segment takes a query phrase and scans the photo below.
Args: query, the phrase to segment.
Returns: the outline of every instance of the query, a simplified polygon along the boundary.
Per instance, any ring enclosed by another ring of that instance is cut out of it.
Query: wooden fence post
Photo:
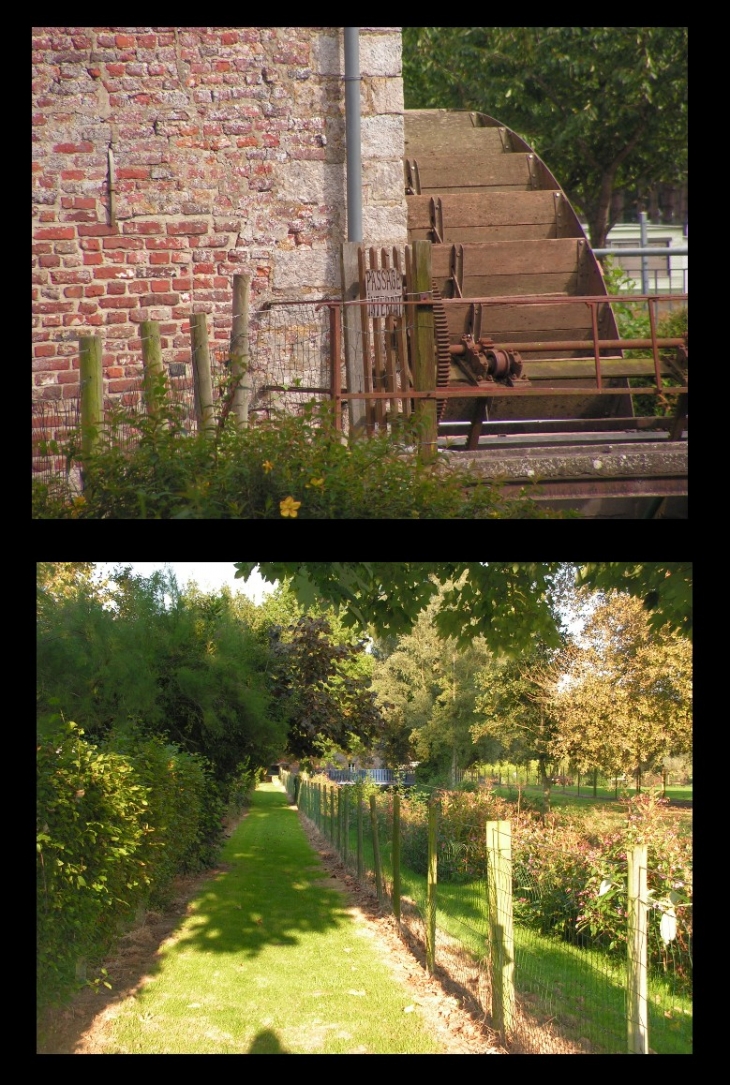
[[[196,419],[199,429],[214,430],[215,426],[207,330],[206,313],[191,314],[190,321],[193,372],[194,378],[194,395]]]
[[[251,385],[249,371],[250,362],[249,353],[249,299],[251,275],[233,275],[233,315],[230,352],[230,362],[231,376],[236,388],[233,398],[233,412],[239,425],[244,426],[248,425],[248,416]]]
[[[400,864],[400,796],[397,789],[393,792],[392,865],[392,876],[393,880],[392,897],[392,902],[395,921],[399,929],[401,921],[401,887]]]
[[[493,1027],[500,1033],[503,1043],[507,1043],[514,1026],[514,956],[513,933],[511,849],[511,828],[509,820],[486,823],[486,838],[488,862],[488,888],[492,990],[492,1009]]]
[[[373,840],[373,848],[376,882],[376,890],[379,903],[381,903],[383,894],[382,875],[382,871],[379,844],[377,812],[375,795],[370,795],[370,808],[371,824]]]
[[[628,849],[628,899],[627,962],[627,1005],[628,1053],[648,1053],[647,967],[647,918],[648,914],[647,885],[647,845],[638,845]]]
[[[362,786],[357,784],[357,864],[358,880],[362,882],[363,874],[363,809]]]
[[[349,846],[349,801],[350,787],[345,787],[343,794],[343,861],[346,867],[347,865]]]
[[[153,418],[164,403],[164,385],[162,381],[164,373],[161,350],[159,321],[145,321],[140,324],[140,335],[142,346],[144,373],[143,385],[146,409],[149,416]]]
[[[82,438],[82,454],[84,458],[95,451],[99,440],[99,430],[103,421],[102,339],[99,335],[90,337],[80,337],[80,387]]]
[[[414,389],[420,391],[433,391],[436,386],[435,340],[433,305],[415,306],[415,329]],[[417,399],[416,404],[416,414],[420,425],[419,442],[420,457],[426,461],[432,460],[436,457],[437,439],[437,405],[435,400],[428,401]],[[432,298],[431,242],[425,240],[413,242],[413,290],[416,296],[425,294]]]
[[[437,830],[439,809],[437,803],[432,800],[428,806],[428,861],[427,884],[426,949],[427,971],[433,976],[435,969],[436,906],[437,864]]]

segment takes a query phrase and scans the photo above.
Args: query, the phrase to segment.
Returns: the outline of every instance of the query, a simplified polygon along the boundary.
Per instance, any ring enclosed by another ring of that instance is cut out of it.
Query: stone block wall
[[[83,28],[39,27],[33,29],[33,378],[35,398],[59,400],[78,396],[78,336],[102,334],[106,395],[123,394],[139,377],[141,358],[138,324],[147,318],[161,322],[164,362],[190,364],[189,313],[207,312],[210,337],[223,343],[230,335],[233,273],[252,274],[252,309],[271,299],[339,296],[339,246],[346,238],[344,49],[342,28],[165,27]],[[365,243],[400,244],[406,240],[406,214],[402,175],[403,133],[400,28],[360,28],[360,49]],[[114,208],[110,207],[110,149],[114,172]]]

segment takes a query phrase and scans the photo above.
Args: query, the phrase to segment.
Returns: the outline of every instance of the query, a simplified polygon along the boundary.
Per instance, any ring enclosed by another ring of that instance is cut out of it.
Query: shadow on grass
[[[257,1034],[248,1051],[249,1054],[260,1053],[291,1053],[289,1050],[281,1046],[277,1035],[274,1031],[266,1029]]]
[[[131,932],[105,962],[114,990],[102,989],[97,997],[88,989],[80,992],[69,1006],[49,1008],[39,1025],[38,1053],[95,1053],[85,1035],[103,1009],[138,991],[145,978],[159,974],[164,962],[164,943],[174,940],[173,952],[192,949],[207,954],[241,954],[254,959],[268,945],[295,946],[304,932],[326,933],[347,921],[341,894],[325,886],[323,868],[309,846],[299,824],[296,809],[290,807],[285,792],[266,783],[254,794],[251,808],[225,845],[214,873],[197,882],[186,907],[184,899],[162,917],[148,916],[144,925]],[[273,1034],[261,1033],[250,1050],[263,1053]]]
[[[324,875],[323,868],[315,861],[299,824],[296,809],[289,806],[286,794],[270,785],[263,785],[256,793],[248,816],[235,831],[222,853],[221,864],[225,869],[209,882],[191,905],[186,933],[175,942],[177,951],[193,949],[210,954],[242,954],[253,959],[268,945],[296,946],[302,933],[324,933],[339,926],[347,918],[340,894],[320,883]]]

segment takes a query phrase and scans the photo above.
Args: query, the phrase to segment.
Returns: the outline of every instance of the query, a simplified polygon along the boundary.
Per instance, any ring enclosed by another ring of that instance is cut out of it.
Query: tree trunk
[[[538,769],[543,789],[544,812],[549,814],[550,808],[550,800],[551,780],[547,770],[547,762],[541,758],[538,761]]]

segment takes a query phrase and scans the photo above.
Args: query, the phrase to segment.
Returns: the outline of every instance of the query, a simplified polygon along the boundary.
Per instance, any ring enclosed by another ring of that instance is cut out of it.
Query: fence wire
[[[438,823],[435,956],[437,973],[464,1004],[494,1026],[494,1009],[504,978],[495,969],[495,942],[511,927],[514,944],[504,966],[513,970],[514,1004],[507,1008],[510,1017],[508,1049],[513,1052],[599,1054],[628,1052],[627,957],[628,911],[626,857],[576,864],[574,850],[552,844],[540,832],[515,833],[500,843],[500,853],[507,856],[507,876],[512,896],[511,916],[490,913],[491,902],[504,897],[490,896],[487,854],[482,840],[459,840],[458,809]],[[646,908],[647,1008],[649,1052],[662,1054],[689,1053],[692,1048],[692,890],[679,879],[669,883],[666,863],[649,848]],[[357,805],[362,796],[374,793],[382,901],[394,908],[393,790],[366,785],[307,785],[299,806],[331,843],[351,872],[377,887],[376,845],[368,801],[362,801],[362,849],[358,850]],[[404,798],[400,806],[400,843],[401,931],[418,958],[427,960],[427,809],[425,799]],[[294,777],[284,777],[291,792]]]
[[[252,313],[249,322],[249,417],[251,424],[271,418],[278,412],[297,415],[307,402],[329,398],[330,368],[330,339],[328,309],[316,309],[317,302],[290,305],[275,305]],[[78,395],[64,397],[64,385],[52,385],[52,391],[58,398],[41,398],[44,388],[37,389],[38,396],[32,403],[33,476],[47,482],[57,475],[65,473],[69,466],[62,452],[81,425],[80,402]],[[139,437],[134,417],[144,417],[143,374],[140,355],[139,366],[123,378],[124,391],[104,396],[104,434],[123,448],[134,449]],[[194,402],[194,381],[191,363],[172,362],[165,364],[168,404],[178,408],[184,430],[192,434],[198,430]],[[225,392],[230,382],[229,342],[211,339],[209,347],[214,416],[219,417]],[[64,333],[58,338],[65,352],[79,338],[76,330],[73,339]],[[50,443],[55,441],[61,451],[53,451]],[[344,361],[340,378],[345,386]]]

